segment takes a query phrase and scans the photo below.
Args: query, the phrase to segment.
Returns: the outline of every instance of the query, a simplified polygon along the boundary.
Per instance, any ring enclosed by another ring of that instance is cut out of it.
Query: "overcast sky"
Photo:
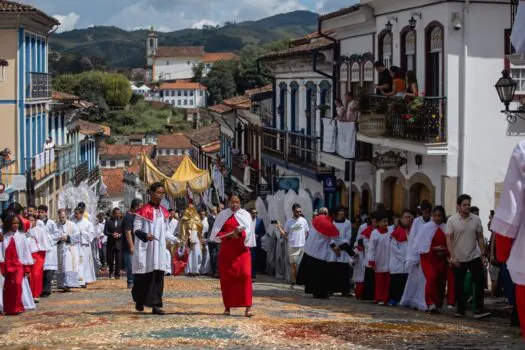
[[[113,25],[126,29],[148,28],[152,26],[162,31],[166,31],[187,28],[200,28],[204,24],[222,24],[227,21],[236,21],[255,20],[276,14],[298,10],[309,10],[320,13],[324,13],[350,6],[358,0],[204,0],[200,1],[192,0],[17,0],[17,1],[30,4],[59,19],[62,24],[59,31],[63,31],[88,27],[94,25]]]

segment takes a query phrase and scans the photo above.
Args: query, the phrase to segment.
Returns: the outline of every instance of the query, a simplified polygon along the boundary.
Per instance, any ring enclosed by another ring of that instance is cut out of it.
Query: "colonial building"
[[[147,57],[146,81],[179,80],[191,79],[194,75],[194,68],[202,64],[203,68],[202,75],[206,76],[215,62],[235,59],[236,55],[232,53],[206,53],[203,46],[159,46],[158,35],[152,27],[147,39]]]
[[[224,100],[222,104],[209,107],[210,114],[220,127],[221,164],[215,164],[214,180],[220,181],[222,175],[226,192],[234,190],[241,193],[245,201],[253,200],[257,197],[261,189],[265,187],[272,175],[271,170],[263,167],[262,154],[262,131],[263,121],[271,119],[273,85],[269,85],[264,87],[247,90],[244,95]]]
[[[161,84],[159,88],[160,97],[161,101],[172,105],[173,107],[184,108],[206,107],[207,95],[207,87],[203,84],[191,82],[170,82]]]
[[[423,199],[444,205],[449,213],[456,211],[455,201],[458,194],[467,193],[473,197],[473,205],[477,205],[484,214],[494,207],[499,184],[503,180],[510,152],[519,139],[513,136],[519,133],[500,116],[501,107],[494,86],[505,66],[503,55],[508,53],[508,34],[510,26],[510,1],[443,2],[422,0],[386,2],[378,0],[361,0],[360,4],[319,17],[320,34],[334,44],[335,52],[337,96],[349,90],[360,100],[361,114],[357,140],[373,146],[372,172],[357,176],[352,186],[353,198],[363,198],[363,192],[372,189],[374,202],[382,202],[397,213],[404,207],[415,209]],[[373,70],[373,60],[381,61],[388,67],[394,65],[415,73],[421,96],[414,99],[398,99],[373,96],[373,82],[377,79]],[[325,162],[333,166],[337,165],[325,157]]]
[[[0,114],[3,118],[0,133],[0,138],[3,143],[0,148],[8,148],[11,152],[11,160],[15,160],[8,169],[4,169],[4,174],[17,175],[26,175],[34,158],[44,150],[44,142],[48,136],[49,114],[49,104],[52,98],[51,77],[48,71],[48,46],[47,39],[50,33],[59,26],[59,21],[32,6],[9,1],[0,1],[0,68]],[[11,190],[8,200],[17,200],[25,204],[27,192],[23,191],[18,193]],[[51,163],[48,158],[46,162]]]
[[[211,124],[193,131],[187,134],[193,147],[191,154],[195,165],[201,169],[212,169],[213,161],[220,152],[220,125],[214,121]]]

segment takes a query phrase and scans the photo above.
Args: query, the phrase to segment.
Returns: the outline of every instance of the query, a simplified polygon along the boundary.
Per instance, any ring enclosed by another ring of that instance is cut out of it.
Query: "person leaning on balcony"
[[[376,95],[381,95],[382,93],[389,92],[392,90],[392,76],[389,71],[382,62],[378,61],[374,63],[374,67],[376,70],[378,74],[378,83],[376,86]]]
[[[405,76],[400,68],[396,66],[392,66],[390,69],[390,72],[393,78],[393,87],[391,91],[385,91],[384,89],[380,89],[382,96],[405,96],[406,92],[406,85]]]
[[[359,113],[358,102],[357,100],[353,98],[353,96],[352,92],[347,92],[345,95],[346,108],[346,112],[343,118],[339,120],[346,122],[357,122],[358,120]]]
[[[415,72],[413,71],[407,71],[406,76],[406,86],[407,84],[406,91],[406,95],[404,96],[414,97],[418,97],[419,95],[417,78]]]
[[[336,112],[336,119],[338,120],[343,120],[341,119],[345,118],[345,108],[341,99],[339,99],[339,98],[335,100]]]

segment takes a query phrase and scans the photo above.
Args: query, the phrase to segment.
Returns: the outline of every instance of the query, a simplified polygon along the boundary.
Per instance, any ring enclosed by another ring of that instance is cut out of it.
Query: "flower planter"
[[[364,135],[370,137],[375,137],[384,136],[386,133],[386,115],[380,115],[376,114],[364,115],[362,114],[359,119],[359,132]]]

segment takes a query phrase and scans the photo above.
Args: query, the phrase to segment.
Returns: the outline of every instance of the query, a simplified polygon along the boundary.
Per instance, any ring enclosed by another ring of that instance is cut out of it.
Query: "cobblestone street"
[[[205,278],[167,277],[165,289],[165,309],[168,314],[162,317],[135,312],[129,291],[125,286],[125,281],[102,279],[85,290],[77,290],[69,294],[56,293],[39,303],[37,311],[31,311],[17,317],[0,316],[0,345],[3,349],[84,348],[202,348],[316,349],[523,349],[524,345],[514,330],[510,330],[506,319],[494,318],[484,321],[475,321],[470,318],[460,320],[447,316],[433,316],[401,308],[383,307],[335,296],[328,300],[316,300],[273,279],[261,278],[254,284],[254,319],[242,318],[243,310],[234,310],[231,317],[224,318],[218,280]]]

